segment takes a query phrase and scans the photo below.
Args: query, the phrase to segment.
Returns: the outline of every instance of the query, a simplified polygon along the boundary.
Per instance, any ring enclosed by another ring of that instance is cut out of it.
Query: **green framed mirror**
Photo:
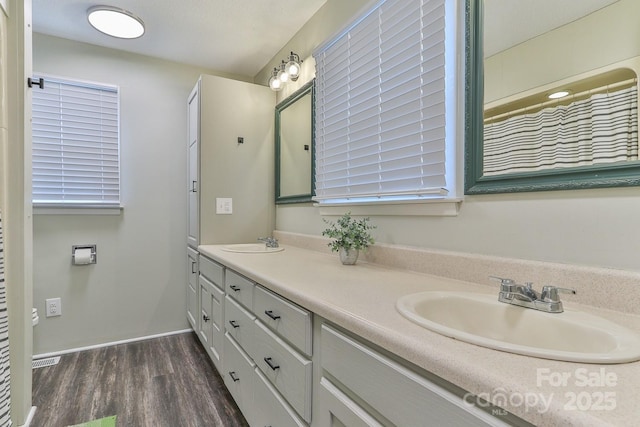
[[[640,162],[638,158],[637,123],[628,126],[630,155],[621,159],[596,162],[574,162],[570,165],[561,164],[565,159],[557,160],[550,166],[542,167],[538,165],[521,171],[511,167],[516,160],[507,157],[505,172],[491,173],[487,160],[492,154],[487,131],[491,122],[487,120],[488,110],[493,109],[509,119],[523,113],[504,107],[533,99],[535,95],[546,95],[568,84],[573,84],[581,93],[585,92],[580,84],[595,82],[592,86],[602,86],[601,79],[613,75],[623,75],[627,79],[629,70],[637,77],[640,66],[640,49],[633,32],[640,14],[640,7],[632,0],[602,0],[591,10],[577,10],[572,18],[516,44],[496,51],[489,33],[496,32],[499,39],[510,39],[509,29],[520,29],[521,25],[511,19],[501,28],[499,19],[507,20],[501,13],[515,4],[508,0],[466,0],[466,26],[465,151],[465,194],[482,194],[631,186],[640,186]],[[542,21],[534,15],[544,9],[555,10],[551,0],[548,6],[536,2],[517,2],[520,6],[533,7],[528,11],[519,11],[519,15],[532,22]],[[540,140],[540,145],[550,146],[558,152],[574,139],[548,138]],[[502,153],[511,153],[521,149],[510,136],[503,140]],[[613,146],[613,136],[607,135],[601,146]],[[538,111],[548,107],[546,99],[533,101],[540,104]],[[584,8],[587,2],[574,0],[575,8]],[[519,105],[517,108],[530,114],[530,107]],[[637,105],[630,115],[637,121]],[[635,92],[637,97],[637,78],[633,77]],[[577,94],[575,100],[566,101],[567,105],[578,101]],[[544,56],[532,57],[534,51]],[[605,81],[608,95],[610,85]]]
[[[290,96],[277,105],[275,109],[275,165],[276,177],[275,204],[300,203],[311,202],[314,191],[314,166],[315,160],[314,140],[315,128],[314,111],[315,97],[315,79],[306,84]]]

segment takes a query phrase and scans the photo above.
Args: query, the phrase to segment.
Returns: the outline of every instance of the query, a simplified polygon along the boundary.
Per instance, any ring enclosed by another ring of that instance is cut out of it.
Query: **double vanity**
[[[638,358],[634,331],[640,331],[640,317],[572,303],[567,295],[564,314],[545,313],[497,301],[498,288],[364,262],[344,267],[334,255],[289,245],[266,249],[264,244],[199,246],[198,273],[199,304],[188,309],[199,336],[243,414],[252,426],[273,426],[478,425],[631,425],[637,418],[637,386],[640,381],[639,362],[612,364]],[[505,349],[491,345],[497,343],[505,344]]]

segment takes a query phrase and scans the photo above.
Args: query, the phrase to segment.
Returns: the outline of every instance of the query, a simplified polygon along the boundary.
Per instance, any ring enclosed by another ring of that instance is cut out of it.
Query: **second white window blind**
[[[316,106],[316,199],[323,202],[393,198],[414,198],[446,194],[445,167],[445,0],[387,0],[371,11],[340,36],[315,53],[317,101]]]

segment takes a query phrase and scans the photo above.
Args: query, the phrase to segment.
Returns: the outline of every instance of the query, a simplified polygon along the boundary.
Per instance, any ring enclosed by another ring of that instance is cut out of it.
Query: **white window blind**
[[[32,199],[35,206],[63,206],[120,207],[119,164],[119,108],[118,91],[116,87],[82,83],[54,78],[44,77],[45,82],[44,89],[33,88],[33,115],[32,134],[33,190]]]
[[[445,0],[388,0],[382,2],[335,39],[313,52],[316,63],[316,200],[326,203],[391,199],[415,199],[446,195],[445,156]]]

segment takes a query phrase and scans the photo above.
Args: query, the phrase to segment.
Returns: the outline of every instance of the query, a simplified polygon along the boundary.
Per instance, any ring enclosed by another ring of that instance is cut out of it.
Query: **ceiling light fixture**
[[[558,91],[550,94],[548,96],[549,99],[559,99],[565,97],[569,95],[569,91],[563,90],[562,91]]]
[[[113,37],[127,39],[132,39],[140,37],[144,34],[145,30],[144,24],[142,20],[126,10],[110,6],[94,6],[87,10],[88,21],[94,28],[103,33]]]

